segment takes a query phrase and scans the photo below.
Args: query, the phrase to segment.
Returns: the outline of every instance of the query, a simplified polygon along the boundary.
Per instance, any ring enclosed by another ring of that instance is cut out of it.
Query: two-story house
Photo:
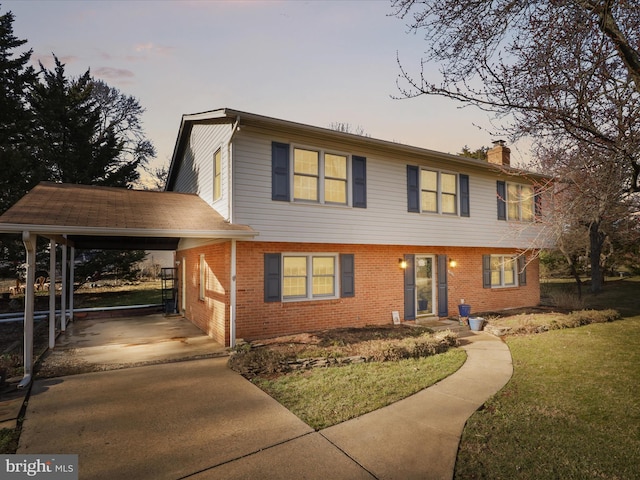
[[[390,324],[393,320],[408,321],[457,315],[457,305],[464,299],[475,312],[536,305],[540,298],[537,250],[541,229],[541,206],[535,185],[543,177],[511,169],[509,148],[497,141],[487,161],[463,157],[224,108],[182,117],[165,190],[198,194],[230,224],[249,226],[256,235],[250,238],[181,239],[176,252],[180,312],[221,343],[234,344],[236,338],[252,339],[339,327]]]

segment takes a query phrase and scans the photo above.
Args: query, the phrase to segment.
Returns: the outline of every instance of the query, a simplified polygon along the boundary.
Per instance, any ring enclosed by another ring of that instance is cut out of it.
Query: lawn
[[[585,297],[586,306],[601,308],[616,308],[626,317],[618,321],[538,334],[506,337],[514,361],[514,374],[510,382],[467,422],[460,445],[455,474],[456,479],[534,479],[549,478],[578,479],[593,478],[622,479],[639,478],[640,450],[640,389],[638,370],[640,362],[640,300],[640,278],[609,282],[601,295]],[[567,288],[560,285],[553,288]]]
[[[377,409],[406,397],[427,387],[450,375],[462,366],[466,358],[465,352],[460,349],[452,349],[445,353],[427,357],[406,359],[398,361],[363,363],[331,368],[321,368],[280,376],[274,379],[255,378],[254,383],[264,390],[313,428],[320,429],[339,423]]]

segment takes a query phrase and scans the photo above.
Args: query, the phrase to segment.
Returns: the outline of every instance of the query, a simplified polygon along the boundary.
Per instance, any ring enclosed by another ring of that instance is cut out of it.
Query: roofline
[[[501,166],[489,163],[485,160],[471,158],[410,145],[349,133],[341,132],[327,128],[315,126],[227,108],[223,108],[214,110],[183,115],[175,146],[165,187],[165,191],[173,185],[177,158],[181,157],[181,154],[186,142],[185,133],[189,131],[194,124],[223,119],[231,121],[239,120],[240,125],[253,125],[284,128],[331,139],[337,139],[370,147],[375,147],[411,155],[428,156],[432,158],[462,165],[471,166],[507,175],[519,174],[541,179],[549,179],[549,176],[512,167]]]
[[[41,225],[6,223],[0,223],[0,233],[17,233],[28,232],[33,234],[42,236],[55,235],[61,235],[119,237],[154,237],[177,238],[223,238],[227,239],[240,238],[252,238],[258,235],[258,232],[251,230],[182,230],[160,229],[138,229],[116,228],[74,227],[51,225]]]

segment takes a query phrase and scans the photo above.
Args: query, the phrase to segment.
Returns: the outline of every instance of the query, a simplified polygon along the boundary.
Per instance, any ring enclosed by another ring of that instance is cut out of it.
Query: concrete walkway
[[[332,427],[316,432],[255,386],[227,368],[225,358],[213,358],[40,380],[34,384],[23,427],[18,454],[53,453],[74,453],[80,456],[80,479],[134,478],[139,479],[298,479],[452,479],[460,435],[468,417],[508,381],[512,373],[511,356],[505,343],[489,334],[473,332],[460,340],[468,354],[468,360],[458,372],[437,384],[395,404]]]

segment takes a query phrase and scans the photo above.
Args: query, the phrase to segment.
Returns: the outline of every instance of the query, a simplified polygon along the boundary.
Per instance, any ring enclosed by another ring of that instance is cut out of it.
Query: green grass
[[[618,321],[532,335],[507,337],[514,364],[514,375],[510,382],[467,422],[460,445],[455,474],[456,479],[545,479],[549,478],[576,479],[594,478],[617,479],[640,478],[640,385],[638,381],[640,364],[640,307],[638,278],[608,283],[600,296],[586,295],[586,306],[604,308],[616,308],[628,317]]]
[[[0,454],[14,454],[16,450],[18,445],[19,433],[16,429],[9,429],[5,428],[0,430]]]
[[[127,285],[110,287],[90,288],[84,287],[74,293],[74,308],[104,307],[115,306],[137,305],[158,304],[162,303],[161,283],[157,281],[155,282],[144,282],[137,285]]]
[[[271,380],[256,378],[255,383],[313,428],[322,429],[377,409],[406,397],[427,387],[448,376],[461,367],[466,358],[466,353],[459,349],[452,349],[445,353],[429,357],[388,362],[374,362],[330,368],[319,368],[299,373],[282,376]]]

